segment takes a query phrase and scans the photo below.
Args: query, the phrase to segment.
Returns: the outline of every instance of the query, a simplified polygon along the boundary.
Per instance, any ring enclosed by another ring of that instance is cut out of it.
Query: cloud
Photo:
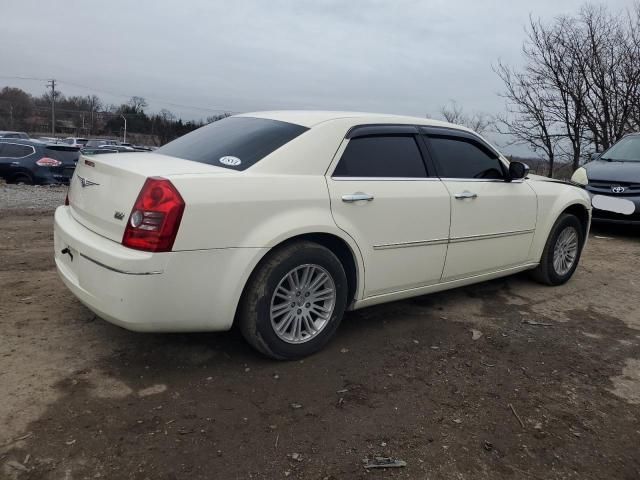
[[[519,63],[524,30],[529,14],[545,18],[577,11],[582,0],[541,0],[534,2],[497,0],[480,2],[474,0],[320,1],[303,0],[173,1],[74,1],[44,2],[25,0],[2,6],[5,21],[0,32],[0,43],[3,47],[3,74],[57,78],[64,94],[85,94],[90,92],[71,83],[90,86],[108,102],[119,103],[127,96],[138,95],[148,98],[151,109],[167,108],[186,118],[203,118],[214,109],[237,111],[288,108],[343,109],[435,116],[440,106],[453,98],[468,111],[500,112],[504,106],[496,94],[502,86],[490,66],[500,58],[509,63]],[[21,86],[37,94],[44,90],[44,85],[0,79],[2,83]],[[631,0],[610,0],[611,9],[631,6]],[[179,107],[174,104],[193,105],[200,109]]]

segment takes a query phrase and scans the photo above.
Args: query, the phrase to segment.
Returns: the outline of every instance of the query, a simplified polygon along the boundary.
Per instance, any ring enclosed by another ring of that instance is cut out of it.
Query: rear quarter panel
[[[329,197],[324,177],[320,175],[256,175],[245,173],[230,175],[178,175],[169,177],[187,203],[173,250],[183,250],[239,248],[261,248],[266,253],[271,248],[295,236],[312,233],[327,233],[337,236],[347,243],[354,255],[358,271],[358,278],[364,278],[364,267],[358,247],[354,240],[336,226],[331,215]]]

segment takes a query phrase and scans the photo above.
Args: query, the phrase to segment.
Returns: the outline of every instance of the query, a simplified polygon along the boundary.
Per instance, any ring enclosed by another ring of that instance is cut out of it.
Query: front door
[[[448,251],[442,280],[447,281],[502,270],[527,263],[537,216],[537,197],[526,181],[506,181],[507,169],[492,148],[474,135],[460,132],[430,129],[425,139],[434,158],[438,172],[451,197],[451,222]]]
[[[445,260],[449,230],[450,200],[447,190],[438,178],[429,176],[423,159],[416,127],[391,127],[386,134],[383,127],[365,128],[345,141],[327,178],[331,201],[332,214],[337,225],[355,239],[363,255],[365,271],[364,288],[366,297],[415,288],[439,282]]]

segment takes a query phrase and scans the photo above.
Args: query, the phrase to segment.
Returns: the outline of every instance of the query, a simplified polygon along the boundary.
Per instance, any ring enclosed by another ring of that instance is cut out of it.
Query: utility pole
[[[55,94],[56,96],[55,89],[56,79],[50,79],[46,86],[51,88],[51,113],[52,123],[51,128],[52,136],[56,137],[55,136]]]
[[[13,108],[12,104],[9,105],[10,121],[10,129],[14,130],[13,129]]]
[[[121,115],[124,121],[124,130],[123,139],[123,143],[126,143],[127,124],[127,121],[125,116],[123,115]]]

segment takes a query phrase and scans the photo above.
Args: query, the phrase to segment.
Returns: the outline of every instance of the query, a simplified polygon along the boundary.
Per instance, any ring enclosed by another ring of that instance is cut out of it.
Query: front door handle
[[[462,192],[454,194],[455,198],[460,200],[467,199],[474,199],[478,197],[479,196],[475,193],[466,190]]]
[[[346,202],[367,201],[372,201],[375,197],[372,195],[360,192],[355,192],[357,193],[344,195],[342,197],[342,201]]]

